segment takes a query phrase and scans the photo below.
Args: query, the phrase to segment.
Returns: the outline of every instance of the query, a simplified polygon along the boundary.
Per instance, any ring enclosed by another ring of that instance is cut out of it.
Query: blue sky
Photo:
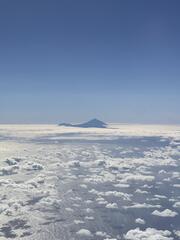
[[[28,1],[20,0],[1,0],[0,5],[0,123],[57,123],[63,121],[79,122],[96,117],[108,122],[147,123],[180,123],[180,16],[179,12],[180,6],[180,0],[135,0],[40,0],[32,0]]]

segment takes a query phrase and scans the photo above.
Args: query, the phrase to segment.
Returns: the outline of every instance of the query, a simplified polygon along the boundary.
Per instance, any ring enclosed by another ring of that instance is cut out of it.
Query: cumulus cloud
[[[180,188],[180,184],[173,184],[173,187],[178,188]]]
[[[135,218],[135,223],[142,224],[142,225],[146,223],[144,219],[138,218],[136,220]]]
[[[85,221],[75,219],[74,222],[76,224],[83,224],[84,222]]]
[[[152,215],[163,217],[174,217],[178,215],[178,213],[169,209],[166,209],[162,211],[156,210],[152,212]]]
[[[158,194],[154,195],[156,198],[163,199],[167,199],[167,197],[163,195],[159,195]]]
[[[106,206],[106,208],[113,209],[117,209],[118,207],[117,203],[108,203]]]
[[[94,194],[95,194],[102,197],[114,196],[115,197],[122,198],[124,200],[131,201],[131,198],[132,194],[124,193],[125,192],[113,191],[108,191],[104,192],[98,191],[94,189],[92,189],[88,192]]]
[[[140,189],[138,189],[134,192],[137,193],[144,194],[148,194],[148,192]]]
[[[106,232],[97,231],[95,234],[96,236],[101,237],[106,237],[106,239],[110,237]]]
[[[84,237],[92,237],[93,236],[91,232],[89,230],[85,229],[81,229],[77,232],[75,233],[78,235]]]
[[[140,175],[136,174],[128,174],[124,179],[123,181],[126,182],[137,181],[141,181],[146,182],[144,181],[150,182],[154,180],[155,178],[154,176],[148,175],[144,175],[138,174]]]
[[[78,168],[80,167],[80,162],[78,161],[72,161],[69,163],[69,167]]]
[[[173,205],[174,208],[180,208],[180,202],[175,202]]]
[[[85,216],[85,220],[94,220],[94,217],[92,216]]]
[[[42,170],[43,169],[43,165],[39,163],[33,162],[27,162],[26,165],[23,166],[24,169],[28,171],[38,170]]]
[[[171,236],[171,232],[167,230],[159,230],[152,228],[148,228],[143,231],[138,228],[130,230],[124,235],[124,237],[125,239],[130,240],[162,240],[173,240],[173,238]]]
[[[9,166],[0,168],[0,176],[4,176],[8,175],[17,174],[19,169],[19,166],[13,165],[14,166]]]
[[[131,146],[131,137],[119,139],[121,147],[116,144],[96,144],[95,139],[108,139],[108,141],[119,138],[119,134],[130,136],[129,125],[126,131],[117,129],[112,133],[111,129],[102,130],[80,129],[63,130],[71,133],[66,135],[66,138],[90,139],[94,141],[93,144],[71,144],[72,141],[67,144],[61,144],[53,142],[59,138],[57,131],[61,134],[60,138],[64,139],[62,128],[55,128],[43,131],[31,129],[27,135],[27,131],[18,133],[24,135],[26,141],[29,136],[33,137],[33,142],[27,141],[23,146],[23,138],[21,138],[21,146],[23,150],[17,154],[21,156],[20,160],[16,159],[13,155],[8,153],[2,161],[0,167],[1,206],[0,207],[1,219],[4,225],[11,219],[18,215],[25,216],[29,222],[38,227],[43,222],[52,223],[59,219],[64,214],[73,216],[67,221],[62,222],[63,231],[69,230],[68,226],[73,225],[77,232],[77,239],[95,238],[110,240],[121,239],[121,236],[116,236],[111,227],[105,224],[102,231],[96,232],[101,225],[100,219],[98,216],[99,211],[103,213],[103,217],[113,217],[117,214],[122,214],[122,229],[119,229],[120,233],[124,232],[124,221],[128,221],[129,216],[124,209],[132,208],[135,216],[142,210],[145,214],[143,215],[145,219],[148,217],[154,218],[152,215],[148,216],[150,207],[156,214],[158,213],[170,216],[174,214],[156,210],[162,207],[158,204],[163,200],[163,205],[172,203],[174,208],[179,208],[180,205],[175,194],[171,200],[164,195],[160,195],[162,184],[166,181],[169,192],[176,193],[180,186],[179,182],[180,176],[178,170],[174,171],[173,166],[177,166],[177,149],[177,145],[167,146],[156,145],[153,139],[150,140],[141,138],[133,138],[133,145],[138,145],[138,147]],[[146,229],[141,225],[146,224],[145,220],[141,218],[137,218],[131,224],[137,226],[142,226],[141,230],[137,228],[129,231],[125,234],[125,239],[144,240],[166,240],[172,239],[170,232],[148,228]],[[167,128],[163,132],[156,127],[152,132],[148,130],[148,134],[152,136],[162,134],[167,134]],[[36,144],[36,140],[39,135],[47,137],[45,144]],[[134,135],[143,134],[145,132],[132,129]],[[89,225],[92,226],[93,232],[87,229]],[[17,146],[14,141],[14,147],[16,153]],[[122,145],[124,140],[126,141],[127,146]],[[73,135],[72,131],[76,131],[76,136]],[[69,239],[75,236],[68,235]],[[119,208],[120,211],[111,210]],[[53,144],[48,144],[49,139]],[[176,233],[177,236],[179,230],[177,228]],[[8,176],[13,174],[18,174],[14,176]],[[171,165],[170,171],[167,169]],[[78,170],[82,167],[82,171]]]
[[[176,236],[180,238],[180,230],[175,230],[173,231]]]
[[[130,186],[130,184],[120,183],[116,184],[114,184],[115,187],[120,188],[129,188]]]

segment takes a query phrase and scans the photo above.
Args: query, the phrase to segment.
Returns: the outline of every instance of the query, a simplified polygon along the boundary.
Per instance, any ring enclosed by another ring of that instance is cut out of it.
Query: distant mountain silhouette
[[[59,124],[59,126],[75,127],[88,128],[106,128],[107,126],[107,124],[97,119],[93,119],[89,121],[81,124],[77,124],[63,123]]]

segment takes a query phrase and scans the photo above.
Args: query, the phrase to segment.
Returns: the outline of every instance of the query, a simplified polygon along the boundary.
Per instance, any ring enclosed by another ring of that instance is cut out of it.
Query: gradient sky
[[[174,0],[36,0],[0,0],[0,123],[57,123],[62,121],[79,122],[96,117],[108,122],[147,123],[180,123],[180,0]]]

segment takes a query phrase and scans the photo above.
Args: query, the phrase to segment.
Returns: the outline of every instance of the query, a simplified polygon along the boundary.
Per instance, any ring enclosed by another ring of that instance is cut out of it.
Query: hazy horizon
[[[108,122],[106,121],[107,124],[112,125],[157,125],[162,126],[160,125],[169,126],[179,126],[180,124],[180,123],[150,123],[146,122],[148,123],[134,122]],[[50,122],[52,123],[44,122],[38,122],[40,123],[33,122],[35,123],[29,122],[24,122],[20,123],[19,121],[19,123],[13,122],[7,123],[3,122],[5,123],[0,123],[0,125],[58,125],[63,122],[65,121],[61,121],[59,122]],[[83,120],[85,121],[72,122],[68,121],[64,123],[70,123],[74,124],[83,123],[89,120]]]

